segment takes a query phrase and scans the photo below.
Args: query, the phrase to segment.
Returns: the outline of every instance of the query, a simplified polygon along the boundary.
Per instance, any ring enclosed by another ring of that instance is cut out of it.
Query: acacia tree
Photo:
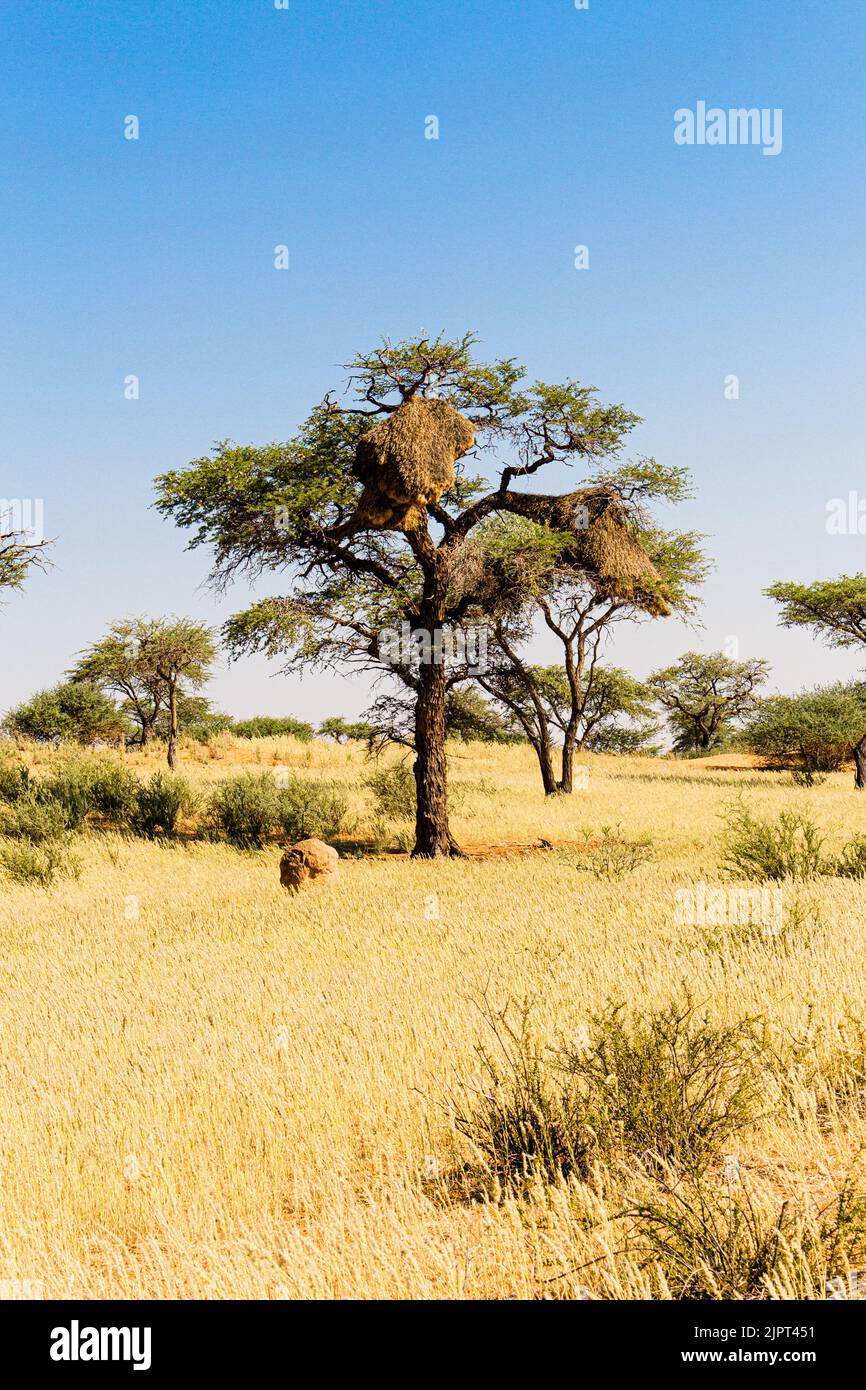
[[[127,712],[139,729],[138,741],[141,748],[146,748],[154,732],[166,692],[165,685],[152,665],[144,659],[143,641],[149,630],[148,620],[139,618],[122,620],[112,624],[106,636],[86,649],[68,675],[74,680],[91,682],[123,698]]]
[[[829,647],[844,649],[866,645],[866,574],[855,574],[808,584],[777,582],[763,592],[780,605],[779,622],[786,627],[807,627]],[[855,763],[855,786],[859,789],[866,787],[866,723],[862,735],[853,743],[852,752]]]
[[[139,638],[139,647],[143,671],[151,672],[164,694],[164,701],[167,711],[167,760],[170,770],[176,767],[179,698],[206,685],[216,658],[217,648],[213,633],[207,626],[188,619],[148,620],[143,625]]]
[[[592,574],[578,573],[555,557],[527,578],[527,607],[515,616],[498,620],[494,627],[496,660],[486,678],[478,683],[519,721],[536,749],[546,793],[572,792],[574,755],[585,746],[597,704],[611,699],[615,689],[608,680],[605,690],[595,691],[603,645],[619,623],[647,618],[647,608],[631,593],[614,594]],[[690,495],[688,473],[682,468],[665,468],[653,459],[641,458],[604,472],[603,481],[633,506],[641,542],[664,582],[668,608],[682,618],[691,618],[697,609],[696,587],[705,577],[709,567],[698,533],[664,529],[653,523],[646,508],[651,501],[679,502]],[[536,611],[562,648],[562,668],[532,666],[521,658],[519,648],[532,634],[531,620]],[[561,745],[561,771],[558,778],[553,770],[553,742]],[[518,535],[522,524],[509,519],[507,529]]]
[[[0,590],[22,588],[29,572],[35,568],[44,568],[46,562],[45,553],[50,541],[36,539],[30,532],[11,528],[8,514],[0,513]]]
[[[670,666],[651,674],[647,682],[655,697],[667,712],[668,723],[681,749],[710,750],[733,722],[753,709],[757,701],[757,689],[769,678],[769,663],[761,659],[736,661],[721,652],[709,654],[688,652]]]
[[[434,654],[448,624],[488,621],[518,607],[524,599],[506,567],[487,563],[477,533],[488,519],[502,512],[526,517],[548,532],[570,533],[575,563],[583,570],[593,567],[575,544],[576,516],[589,510],[625,529],[628,519],[622,499],[604,485],[555,496],[526,492],[512,486],[553,464],[580,462],[591,470],[615,455],[638,419],[621,405],[600,403],[592,390],[575,382],[527,384],[524,370],[511,358],[484,364],[474,358],[471,337],[387,343],[352,360],[346,390],[325,396],[292,440],[260,447],[220,443],[212,454],[157,479],[157,508],[194,533],[190,544],[214,547],[213,583],[223,585],[239,574],[285,573],[291,590],[288,596],[265,598],[227,622],[224,636],[233,655],[256,650],[282,657],[286,671],[313,665],[387,670],[381,647],[381,632],[405,622],[412,636],[421,634]],[[481,438],[472,454],[487,461],[495,481],[467,477],[460,462],[454,484],[436,501],[428,502],[398,529],[385,529],[357,515],[362,483],[356,470],[356,447],[372,426],[415,398],[445,400],[468,420]],[[391,666],[413,701],[417,809],[415,854],[428,857],[459,852],[448,823],[445,722],[448,675],[443,661],[428,654],[412,670],[407,662]],[[642,578],[607,575],[609,591],[625,590],[655,611],[665,611],[664,585],[647,561]]]

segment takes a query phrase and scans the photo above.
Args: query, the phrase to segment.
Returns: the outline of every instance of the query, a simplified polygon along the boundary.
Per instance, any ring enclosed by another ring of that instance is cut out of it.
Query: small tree
[[[366,720],[351,722],[340,716],[332,716],[322,721],[318,731],[319,735],[331,739],[340,745],[350,741],[367,742],[375,735],[375,727]]]
[[[688,652],[672,665],[651,675],[646,682],[656,699],[667,712],[668,723],[678,748],[706,752],[717,746],[735,722],[755,707],[758,689],[769,676],[769,664],[763,660],[736,661],[722,653],[705,654]]]
[[[143,622],[139,637],[139,651],[142,668],[163,692],[168,718],[167,762],[170,769],[175,769],[179,719],[179,696],[202,689],[209,678],[218,651],[212,631],[206,626],[187,619],[163,620]]]
[[[508,518],[489,539],[490,556],[508,559],[515,545],[523,565],[520,580],[527,599],[525,608],[498,621],[494,627],[494,661],[486,680],[478,683],[520,722],[537,751],[546,793],[572,792],[575,753],[584,748],[594,714],[594,685],[601,672],[600,657],[605,643],[619,624],[647,619],[647,608],[628,593],[613,593],[597,576],[579,571],[555,554],[528,573],[525,561],[525,521]],[[683,468],[666,468],[650,457],[612,465],[603,474],[604,483],[632,507],[640,541],[662,579],[669,609],[681,618],[692,618],[697,608],[697,588],[710,568],[698,533],[663,529],[655,523],[647,510],[652,502],[678,503],[691,495],[688,473]],[[562,669],[533,667],[520,657],[520,648],[533,634],[532,619],[537,613],[562,650]],[[559,777],[553,772],[553,741],[561,745],[561,771]],[[601,695],[602,702],[613,694],[610,686]],[[553,724],[552,734],[543,728],[545,720]],[[538,542],[533,552],[537,558],[542,551]]]
[[[115,705],[96,685],[83,681],[70,681],[38,693],[6,715],[4,725],[13,736],[43,741],[72,739],[87,745],[97,742],[117,742],[125,738],[128,723]]]
[[[69,673],[70,679],[89,681],[121,697],[123,706],[138,729],[138,745],[144,750],[154,735],[166,693],[165,684],[144,658],[142,644],[149,629],[149,623],[143,619],[126,619],[112,624],[106,636],[85,650]]]
[[[658,732],[659,724],[653,717],[653,695],[646,684],[637,680],[624,670],[613,666],[599,665],[583,708],[583,723],[579,746],[597,752],[656,752],[649,742]]]
[[[779,695],[762,701],[749,717],[741,735],[745,745],[778,766],[789,766],[810,781],[816,774],[835,770],[850,758],[856,759],[855,751],[866,733],[866,689],[863,685],[839,683],[790,696]]]
[[[855,648],[866,644],[866,574],[857,574],[808,584],[777,582],[764,592],[781,606],[779,620],[784,627],[804,627],[809,629],[831,648]],[[866,725],[863,733],[852,748],[855,765],[855,786],[859,789],[866,787]]]

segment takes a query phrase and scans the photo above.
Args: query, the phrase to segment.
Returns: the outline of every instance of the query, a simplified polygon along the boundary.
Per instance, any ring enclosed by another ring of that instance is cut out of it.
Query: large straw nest
[[[426,505],[437,502],[455,482],[455,462],[473,446],[475,434],[474,426],[444,399],[413,396],[365,434],[357,444],[354,471],[364,487],[356,512],[356,520],[369,527],[409,531],[423,523]]]
[[[666,585],[629,522],[625,507],[616,493],[605,487],[579,489],[560,497],[509,491],[505,510],[521,515],[568,538],[556,565],[562,572],[588,576],[601,595],[633,602],[656,616],[668,616],[671,611]]]

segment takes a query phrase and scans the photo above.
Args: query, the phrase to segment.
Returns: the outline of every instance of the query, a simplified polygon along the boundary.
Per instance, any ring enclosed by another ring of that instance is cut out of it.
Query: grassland
[[[554,848],[424,864],[397,855],[345,856],[338,885],[292,897],[278,885],[279,846],[248,853],[197,840],[160,843],[92,829],[79,843],[81,875],[45,890],[3,882],[0,912],[3,981],[0,1041],[0,1278],[42,1281],[46,1298],[602,1298],[671,1296],[677,1261],[653,1256],[628,1214],[660,1189],[658,1177],[632,1161],[561,1181],[505,1183],[454,1124],[455,1109],[482,1084],[477,1046],[491,1044],[491,1018],[526,1004],[530,1044],[538,1050],[575,1038],[610,1000],[651,1011],[690,994],[715,1027],[760,1015],[766,1030],[767,1069],[759,1111],[716,1157],[703,1178],[723,1242],[749,1238],[730,1229],[741,1197],[769,1228],[786,1202],[797,1219],[784,1236],[789,1255],[757,1280],[758,1296],[824,1298],[829,1277],[857,1276],[856,1231],[831,1250],[820,1224],[847,1180],[860,1192],[858,1157],[866,1139],[863,1038],[866,1034],[866,885],[856,879],[784,884],[784,929],[774,934],[737,923],[698,924],[678,921],[675,890],[700,880],[718,885],[721,814],[736,792],[765,814],[805,805],[834,844],[866,828],[866,802],[841,772],[805,791],[777,773],[717,770],[679,761],[587,758],[588,787],[547,801],[526,749],[455,746],[451,778],[463,787],[453,828],[469,847],[528,846],[544,837]],[[362,754],[356,747],[226,739],[184,751],[181,771],[203,787],[243,765],[284,766],[346,784],[358,839],[371,815]],[[625,840],[652,840],[652,857],[614,879],[593,873],[579,844],[618,824]],[[157,766],[157,752],[127,757],[136,771]],[[700,1260],[720,1282],[709,1236]],[[30,753],[37,773],[57,755]],[[731,1185],[730,1154],[739,1159],[736,1193]]]

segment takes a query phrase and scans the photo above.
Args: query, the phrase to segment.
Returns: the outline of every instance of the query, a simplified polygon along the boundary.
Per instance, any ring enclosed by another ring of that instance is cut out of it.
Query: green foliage
[[[533,1039],[530,1007],[493,1013],[486,1005],[484,1012],[496,1043],[493,1049],[484,1044],[477,1049],[481,1072],[480,1086],[466,1087],[453,1104],[455,1124],[503,1181],[538,1175],[550,1182],[573,1174],[588,1179],[596,1161],[610,1166],[629,1158],[650,1166],[673,1164],[681,1171],[700,1172],[717,1156],[731,1137],[755,1118],[759,1096],[758,1031],[754,1020],[727,1026],[715,1026],[688,1001],[644,1014],[617,1004],[592,1017],[581,1042],[542,1050]]]
[[[222,833],[231,844],[238,848],[261,848],[270,837],[279,821],[279,794],[272,773],[263,772],[259,774],[244,773],[221,782],[212,794],[209,804],[210,820],[215,830]]]
[[[379,816],[395,820],[414,820],[416,812],[416,785],[414,773],[408,762],[400,762],[386,767],[381,767],[365,780],[365,785],[372,792],[375,809]]]
[[[846,843],[833,868],[834,875],[839,877],[860,879],[866,877],[866,836],[861,835],[854,837]]]
[[[762,701],[749,718],[742,733],[742,742],[754,752],[765,757],[775,766],[793,768],[808,785],[815,780],[815,774],[836,770],[851,757],[853,747],[866,735],[866,689],[860,684],[840,683],[789,696],[781,695]]]
[[[616,1003],[592,1018],[588,1030],[593,1043],[588,1049],[572,1046],[560,1056],[569,1084],[587,1098],[596,1145],[601,1153],[610,1156],[621,1152],[635,1158],[670,1164],[683,1171],[701,1171],[716,1157],[734,1134],[754,1120],[761,1094],[758,1078],[760,1034],[754,1019],[731,1025],[715,1025],[688,1000],[644,1014]]]
[[[308,723],[289,716],[257,716],[245,720],[237,721],[233,724],[232,731],[236,736],[246,738],[257,738],[289,736],[304,742],[310,742],[314,735],[313,727]]]
[[[204,715],[197,718],[193,717],[189,722],[179,721],[185,738],[201,744],[206,744],[224,734],[230,734],[235,732],[234,720],[229,715],[214,711],[209,711]],[[157,731],[160,731],[160,722],[157,720]]]
[[[285,836],[292,841],[313,837],[328,841],[339,834],[343,826],[348,809],[346,798],[338,787],[333,784],[293,777],[287,787],[279,789],[278,808],[279,824]]]
[[[80,861],[74,856],[69,854],[62,842],[48,839],[38,844],[28,840],[12,843],[0,843],[0,864],[6,876],[15,882],[47,888],[59,877],[77,877],[80,872]]]
[[[17,524],[21,518],[15,518],[8,509],[0,515],[0,589],[21,589],[31,569],[46,568],[45,551],[50,542],[36,540],[28,529],[23,529]]]
[[[65,760],[39,788],[39,795],[54,802],[62,808],[69,829],[81,829],[89,812],[95,812],[116,824],[127,820],[135,804],[138,786],[137,780],[123,765],[108,757],[73,757]]]
[[[4,721],[6,729],[15,736],[40,741],[75,740],[85,745],[100,741],[117,742],[126,735],[126,722],[111,700],[94,684],[84,681],[70,681],[38,693],[8,713]]]
[[[812,820],[805,814],[793,811],[781,812],[775,820],[756,817],[741,800],[729,807],[725,815],[726,832],[723,842],[722,866],[731,875],[759,882],[788,879],[808,880],[833,872],[833,866],[823,853],[824,838]]]
[[[446,731],[449,736],[464,742],[474,741],[511,744],[523,741],[523,735],[515,731],[495,708],[474,687],[454,688],[448,695],[446,701]]]
[[[369,742],[376,735],[376,729],[374,725],[366,721],[349,722],[338,716],[328,718],[321,722],[318,732],[320,736],[331,738],[338,743],[343,743],[349,741],[358,741]]]
[[[334,785],[292,778],[285,787],[278,786],[272,774],[265,772],[259,774],[244,773],[224,781],[215,789],[209,804],[211,826],[237,848],[261,848],[279,830],[292,839],[314,837],[328,839],[338,834],[347,809],[344,797]]]
[[[667,712],[668,723],[678,749],[708,752],[719,744],[734,722],[748,713],[756,703],[758,689],[769,676],[769,664],[763,660],[736,661],[721,652],[708,654],[688,652],[670,666],[651,674],[647,683],[654,696]]]
[[[773,1285],[782,1285],[801,1298],[823,1297],[829,1280],[847,1272],[866,1258],[866,1224],[862,1199],[849,1175],[840,1193],[822,1209],[808,1208],[805,1203],[780,1200],[769,1190],[753,1192],[747,1181],[725,1182],[702,1172],[664,1182],[659,1198],[641,1203],[629,1212],[631,1230],[627,1246],[644,1255],[647,1264],[662,1272],[667,1288],[675,1298],[697,1300],[751,1300],[772,1297]]]
[[[187,781],[180,775],[156,771],[147,782],[138,786],[134,808],[131,813],[130,824],[135,833],[151,839],[160,833],[169,837],[174,835],[180,816],[194,812],[197,803],[195,796]]]
[[[28,770],[25,766],[4,755],[0,755],[0,802],[14,802],[27,794],[32,788],[32,784]]]
[[[851,647],[866,642],[866,574],[856,574],[808,584],[777,582],[763,592],[780,605],[780,623],[787,627],[809,627],[830,647]]]
[[[11,839],[26,841],[34,845],[43,845],[51,841],[64,841],[69,827],[67,812],[58,802],[40,795],[37,789],[19,798],[0,814],[0,834]]]

